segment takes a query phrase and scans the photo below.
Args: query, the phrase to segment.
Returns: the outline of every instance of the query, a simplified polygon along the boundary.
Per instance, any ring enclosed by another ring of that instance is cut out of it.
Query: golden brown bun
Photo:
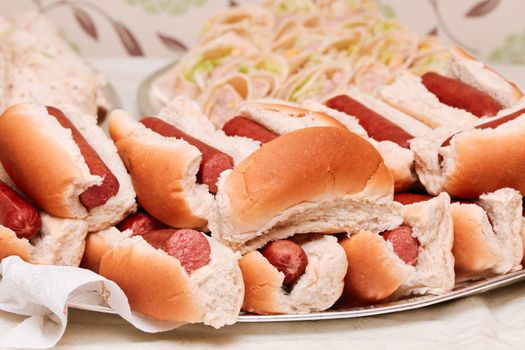
[[[135,311],[159,320],[186,322],[199,322],[202,318],[202,311],[199,307],[191,290],[187,277],[183,273],[179,261],[166,254],[140,245],[131,245],[123,248],[109,250],[101,259],[99,272],[103,276],[117,283],[127,296],[131,307]]]
[[[0,225],[0,260],[8,256],[18,256],[24,260],[28,262],[30,258],[32,252],[34,248],[27,239],[21,239],[16,236],[15,232],[6,227]]]
[[[78,217],[69,209],[70,195],[72,184],[82,177],[82,171],[77,165],[77,161],[63,147],[57,140],[55,135],[51,132],[43,132],[43,126],[35,122],[33,116],[34,112],[28,108],[28,105],[18,104],[7,109],[0,118],[0,161],[20,190],[46,211],[53,215],[61,217]],[[36,149],[45,149],[45,152],[39,152],[39,157],[34,157]]]
[[[43,105],[27,103],[13,106],[7,109],[0,118],[0,161],[14,184],[30,199],[48,213],[56,217],[86,220],[90,232],[100,231],[117,223],[136,209],[135,194],[130,178],[118,155],[115,147],[92,117],[71,106],[61,106],[62,111],[94,150],[118,181],[119,187],[117,193],[109,198],[104,204],[88,209],[82,204],[79,197],[84,191],[102,180],[100,176],[92,175],[78,145],[74,141],[70,130],[61,126],[57,120],[50,115]]]
[[[239,265],[243,274],[243,278],[245,286],[245,292],[243,304],[243,310],[250,312],[256,312],[260,314],[273,314],[275,309],[277,296],[275,290],[282,287],[283,277],[276,268],[272,266],[264,256],[258,251],[253,251],[243,256],[239,261]]]
[[[336,127],[346,129],[345,125],[325,113],[302,108],[288,104],[280,103],[269,100],[268,102],[244,102],[239,108],[239,113],[242,115],[253,118],[257,121],[265,122],[267,119],[264,114],[269,115],[281,114],[283,118],[287,117],[298,118],[302,118],[309,116],[313,117],[313,121],[319,126]],[[279,129],[279,124],[271,128],[275,128]]]
[[[197,228],[206,226],[206,219],[195,215],[189,206],[185,196],[183,184],[187,169],[194,159],[194,155],[187,150],[192,146],[180,144],[177,150],[171,147],[164,148],[158,145],[148,144],[142,140],[132,137],[116,142],[119,153],[128,167],[136,192],[138,201],[145,210],[159,220],[170,226],[177,227]]]
[[[482,129],[470,129],[459,131],[455,128],[441,128],[423,137],[413,139],[410,146],[415,155],[417,173],[420,181],[424,186],[428,193],[436,195],[442,192],[448,192],[452,197],[468,199],[476,199],[483,194],[493,192],[504,187],[513,188],[525,196],[525,163],[521,161],[525,156],[525,143],[522,138],[525,133],[525,114],[492,129],[488,128]],[[449,145],[442,147],[443,143],[453,134]],[[504,111],[499,114],[506,115]]]
[[[448,176],[446,182],[443,186],[443,190],[454,196],[462,198],[476,198],[485,193],[492,192],[505,187],[513,188],[525,195],[525,161],[525,142],[523,142],[523,135],[517,130],[501,133],[492,132],[488,133],[480,132],[471,132],[467,131],[460,135],[454,137],[455,145],[455,171]]]
[[[501,260],[494,246],[489,244],[488,240],[484,236],[482,232],[482,223],[479,215],[485,215],[482,208],[474,204],[456,204],[451,207],[454,229],[454,243],[452,251],[455,259],[455,270],[458,278],[479,275],[492,268]]]
[[[198,150],[184,141],[164,137],[146,129],[135,120],[133,120],[122,111],[113,111],[109,118],[109,132],[118,150],[119,154],[131,176],[139,204],[152,216],[170,226],[184,228],[204,228],[208,221],[203,217],[196,214],[190,207],[187,190],[184,185],[187,180],[192,177],[192,169],[197,173],[200,160]]]
[[[244,311],[260,314],[281,314],[317,312],[328,309],[339,299],[343,290],[347,266],[346,257],[343,249],[338,243],[336,237],[329,235],[320,235],[307,234],[296,236],[292,239],[300,245],[308,258],[308,264],[305,271],[288,291],[283,289],[284,274],[280,272],[258,251],[254,251],[247,254],[238,262],[242,272],[245,286],[245,293],[243,307]]]
[[[390,297],[403,283],[408,276],[410,271],[404,263],[393,252],[388,250],[386,241],[379,235],[371,233],[367,231],[361,231],[356,234],[344,239],[340,243],[346,252],[348,263],[348,271],[345,278],[344,299],[352,304],[359,305],[376,304]],[[371,275],[375,278],[366,278]]]
[[[189,273],[182,267],[178,259],[160,249],[156,249],[150,245],[140,236],[131,236],[131,230],[121,231],[112,227],[92,235],[88,239],[82,267],[88,268],[117,283],[126,294],[133,310],[155,319],[182,322],[201,322],[216,328],[235,323],[238,318],[244,294],[244,285],[242,281],[242,274],[238,265],[239,255],[202,233],[210,245],[210,259],[207,264]]]
[[[370,191],[376,194],[389,194],[393,188],[392,176],[383,163],[382,158],[372,145],[357,135],[344,129],[328,127],[314,127],[302,129],[283,135],[264,145],[235,168],[226,179],[224,186],[224,194],[228,197],[234,219],[241,230],[256,230],[272,217],[286,209],[305,201],[314,201],[333,196],[351,195],[362,191],[373,177],[375,185]],[[308,161],[303,160],[307,156]]]
[[[99,273],[100,264],[102,257],[111,247],[108,243],[104,238],[97,234],[89,234],[86,239],[84,255],[80,264],[80,267],[88,269],[97,273]]]
[[[520,100],[523,96],[523,94],[516,84],[508,80],[489,66],[480,62],[478,62],[484,70],[489,71],[497,75],[501,79],[501,82],[491,80],[487,81],[487,77],[479,77],[479,81],[475,82],[471,81],[466,81],[467,84],[472,85],[482,91],[487,90],[486,92],[494,98],[500,101],[505,107],[509,107]],[[454,47],[450,49],[453,56],[456,55],[466,62],[471,61],[477,62],[476,58],[475,58],[463,49],[459,47]],[[500,86],[500,91],[493,91],[496,86]],[[501,85],[502,81],[509,86],[506,87]],[[459,66],[463,62],[454,62]],[[486,85],[480,85],[481,82],[485,82]],[[505,93],[502,89],[506,89]]]

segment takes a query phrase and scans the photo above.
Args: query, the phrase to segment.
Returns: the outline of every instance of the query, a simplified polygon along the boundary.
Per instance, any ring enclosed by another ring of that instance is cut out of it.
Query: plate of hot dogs
[[[32,264],[81,266],[115,282],[124,292],[133,311],[153,319],[189,323],[202,323],[218,328],[235,322],[322,319],[364,316],[421,307],[489,290],[524,279],[522,268],[524,230],[522,196],[525,191],[525,106],[520,89],[460,49],[450,49],[451,64],[446,75],[430,73],[419,78],[406,70],[372,94],[352,86],[319,100],[305,100],[299,104],[277,99],[246,100],[219,125],[203,112],[197,100],[178,95],[159,111],[140,118],[118,109],[109,112],[107,134],[98,126],[96,117],[69,105],[47,106],[35,102],[12,105],[0,117],[0,223],[1,257],[15,255]],[[110,311],[103,304],[90,307],[97,311]]]

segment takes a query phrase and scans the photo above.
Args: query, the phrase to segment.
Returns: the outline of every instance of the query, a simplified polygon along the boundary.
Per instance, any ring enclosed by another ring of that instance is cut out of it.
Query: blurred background
[[[0,12],[4,17],[30,10],[43,12],[52,20],[66,40],[76,51],[85,56],[119,56],[124,55],[158,57],[168,57],[176,53],[182,53],[196,44],[201,29],[206,19],[218,11],[228,7],[261,2],[255,0],[50,0],[0,0]],[[483,60],[495,63],[512,64],[525,64],[525,25],[520,14],[525,12],[525,1],[521,0],[378,0],[381,10],[386,16],[396,18],[419,34],[435,33],[445,42],[461,45]]]

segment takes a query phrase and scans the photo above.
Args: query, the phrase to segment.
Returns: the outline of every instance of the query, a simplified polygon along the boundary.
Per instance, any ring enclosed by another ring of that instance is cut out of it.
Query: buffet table
[[[134,328],[118,316],[70,309],[68,329],[56,348],[95,349],[107,349],[110,343],[112,349],[203,349],[212,347],[234,349],[275,349],[279,348],[324,349],[413,349],[418,348],[431,349],[452,348],[525,349],[525,281],[502,289],[448,303],[402,313],[356,319],[281,323],[243,323],[217,330],[199,325],[188,325],[170,332],[151,334],[144,333]],[[96,67],[108,76],[120,96],[123,107],[133,115],[137,114],[136,92],[139,84],[147,75],[169,62],[164,59],[120,59],[92,59]],[[525,68],[498,66],[498,71],[517,82],[523,88],[525,84]],[[5,333],[24,318],[0,311],[0,335]]]

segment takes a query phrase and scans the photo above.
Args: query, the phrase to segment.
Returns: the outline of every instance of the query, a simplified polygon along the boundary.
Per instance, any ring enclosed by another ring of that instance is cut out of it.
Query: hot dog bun
[[[289,102],[278,100],[269,100],[264,100],[243,102],[238,108],[236,115],[244,116],[259,123],[271,131],[279,135],[307,127],[320,126],[327,126],[345,128],[345,124],[330,116],[325,113],[299,107],[299,106]],[[359,124],[354,124],[355,129],[360,129]],[[355,133],[365,134],[361,129]]]
[[[506,108],[513,106],[523,97],[523,94],[517,86],[503,77],[488,66],[478,61],[463,49],[458,47],[450,48],[450,55],[452,59],[451,70],[452,74],[458,79],[467,84],[485,92],[498,101]]]
[[[305,313],[326,310],[334,304],[342,293],[347,266],[346,258],[343,250],[335,237],[327,235],[302,235],[303,241],[297,240],[307,255],[309,263],[304,274],[299,279],[288,293],[283,289],[284,274],[280,272],[258,251],[253,251],[243,256],[239,262],[245,285],[245,293],[243,305],[244,311],[260,314]]]
[[[86,222],[81,220],[65,219],[54,217],[41,212],[42,228],[39,235],[30,241],[24,238],[18,238],[13,231],[3,226],[0,226],[0,260],[8,256],[19,256],[25,261],[35,264],[50,265],[79,266],[81,260],[84,253],[85,239],[88,232],[88,226]]]
[[[470,112],[464,109],[452,107],[440,102],[440,98],[428,90],[421,78],[404,71],[393,84],[381,87],[378,91],[380,97],[393,106],[401,110],[433,128],[444,126],[455,126],[464,127],[477,123],[476,111],[471,109]],[[461,90],[472,90],[468,94],[479,95],[475,90],[481,93],[480,99],[494,99],[494,103],[499,104],[503,109],[513,107],[522,99],[523,94],[515,84],[507,80],[486,65],[478,61],[461,48],[455,47],[450,50],[451,62],[446,76],[457,80],[461,83],[466,84]],[[482,101],[478,99],[470,102],[475,106],[481,105]],[[490,117],[495,115],[497,110],[492,113],[484,116]],[[482,98],[485,93],[488,98]]]
[[[0,225],[0,260],[5,257],[13,255],[19,256],[25,261],[36,264],[53,265],[78,266],[84,252],[85,243],[85,239],[88,232],[88,225],[84,220],[65,219],[52,216],[44,212],[40,212],[41,227],[37,235],[30,240],[23,238],[18,238],[12,230]],[[0,164],[0,180],[7,184],[15,191],[20,193],[3,168],[2,164]]]
[[[406,131],[411,135],[415,137],[424,135],[432,130],[428,125],[397,109],[391,106],[382,100],[364,92],[354,86],[352,86],[345,91],[345,94],[372,110],[394,123]]]
[[[298,233],[316,232],[331,233],[354,231],[361,227],[377,232],[400,225],[400,204],[392,202],[393,181],[378,152],[362,138],[344,129],[329,127],[313,127],[290,132],[265,144],[232,170],[223,172],[219,182],[219,190],[216,197],[219,213],[218,220],[210,223],[212,235],[234,249],[247,252],[260,248],[270,241],[288,237]]]
[[[88,238],[83,266],[98,267],[99,274],[116,282],[125,292],[133,310],[156,319],[193,323],[200,322],[218,328],[225,325],[235,323],[238,317],[244,294],[242,275],[237,262],[239,256],[213,239],[206,236],[211,248],[211,258],[208,264],[188,274],[177,259],[160,249],[155,249],[139,236],[130,237],[131,231],[119,232],[116,228],[111,228],[92,235]]]
[[[233,157],[235,164],[241,161],[258,148],[258,143],[252,140],[241,137],[231,137],[227,136],[220,130],[216,130],[214,126],[207,116],[203,114],[199,106],[196,102],[185,96],[178,96],[172,100],[160,111],[156,117],[174,126],[178,129]]]
[[[450,127],[445,127],[438,129],[424,137],[412,139],[411,148],[415,153],[416,169],[419,179],[429,193],[435,195],[444,191],[448,192],[451,196],[468,199],[477,199],[480,195],[506,187],[513,188],[525,195],[525,164],[521,161],[525,156],[525,143],[523,139],[525,132],[525,112],[515,119],[502,124],[494,128],[475,129],[475,125],[465,129]],[[499,112],[499,116],[504,115],[515,108]],[[448,145],[444,145],[446,140],[453,135]],[[477,124],[483,124],[487,121],[481,121]],[[490,119],[497,120],[499,117]]]
[[[413,235],[419,242],[418,256],[415,266],[406,265],[394,252],[391,244],[378,235],[361,230],[357,235],[346,238],[340,242],[346,253],[349,267],[345,282],[345,297],[350,303],[359,305],[376,303],[386,300],[391,300],[410,295],[435,294],[442,294],[454,288],[454,259],[451,251],[453,242],[452,221],[450,211],[450,197],[444,193],[428,201],[411,204],[404,207],[403,224],[412,228]]]
[[[114,146],[97,126],[95,118],[87,117],[73,107],[63,107],[63,111],[117,178],[120,185],[119,191],[104,204],[88,211],[80,202],[79,195],[90,186],[99,183],[100,177],[91,175],[76,143],[74,142],[70,131],[62,127],[54,118],[49,116],[46,107],[34,104],[19,104],[8,108],[0,118],[0,160],[9,176],[20,190],[39,206],[52,215],[59,217],[87,220],[90,231],[97,231],[118,222],[135,209],[135,195],[130,178],[120,160]]]
[[[29,261],[31,255],[34,248],[27,239],[20,239],[16,236],[15,232],[8,228],[0,225],[0,260],[8,256],[18,256],[25,261]]]
[[[366,231],[359,231],[359,232],[347,238],[343,239],[340,243],[344,250],[347,257],[348,267],[348,271],[345,280],[344,293],[345,303],[352,305],[365,305],[378,303],[383,301],[390,297],[403,283],[414,269],[413,267],[406,264],[398,257],[387,243],[380,235]]]
[[[523,243],[521,238],[522,216],[522,202],[520,193],[510,188],[505,188],[480,196],[479,200],[472,204],[462,203],[453,203],[451,209],[454,226],[454,243],[453,252],[455,259],[456,279],[460,281],[475,279],[480,279],[508,272],[519,268],[523,257]]]
[[[183,140],[169,137],[165,137],[150,130],[121,110],[115,110],[109,116],[109,131],[112,138],[124,163],[129,170],[137,195],[137,199],[141,206],[151,215],[169,226],[189,228],[203,228],[207,226],[208,220],[216,215],[216,211],[213,197],[208,191],[208,186],[196,183],[196,177],[201,159],[201,154],[198,149]]]
[[[467,126],[476,123],[479,119],[474,115],[464,110],[448,106],[440,102],[436,96],[426,89],[422,83],[421,78],[409,72],[402,72],[392,84],[383,86],[378,89],[379,96],[390,105],[411,116],[432,128],[448,125],[451,126]]]

